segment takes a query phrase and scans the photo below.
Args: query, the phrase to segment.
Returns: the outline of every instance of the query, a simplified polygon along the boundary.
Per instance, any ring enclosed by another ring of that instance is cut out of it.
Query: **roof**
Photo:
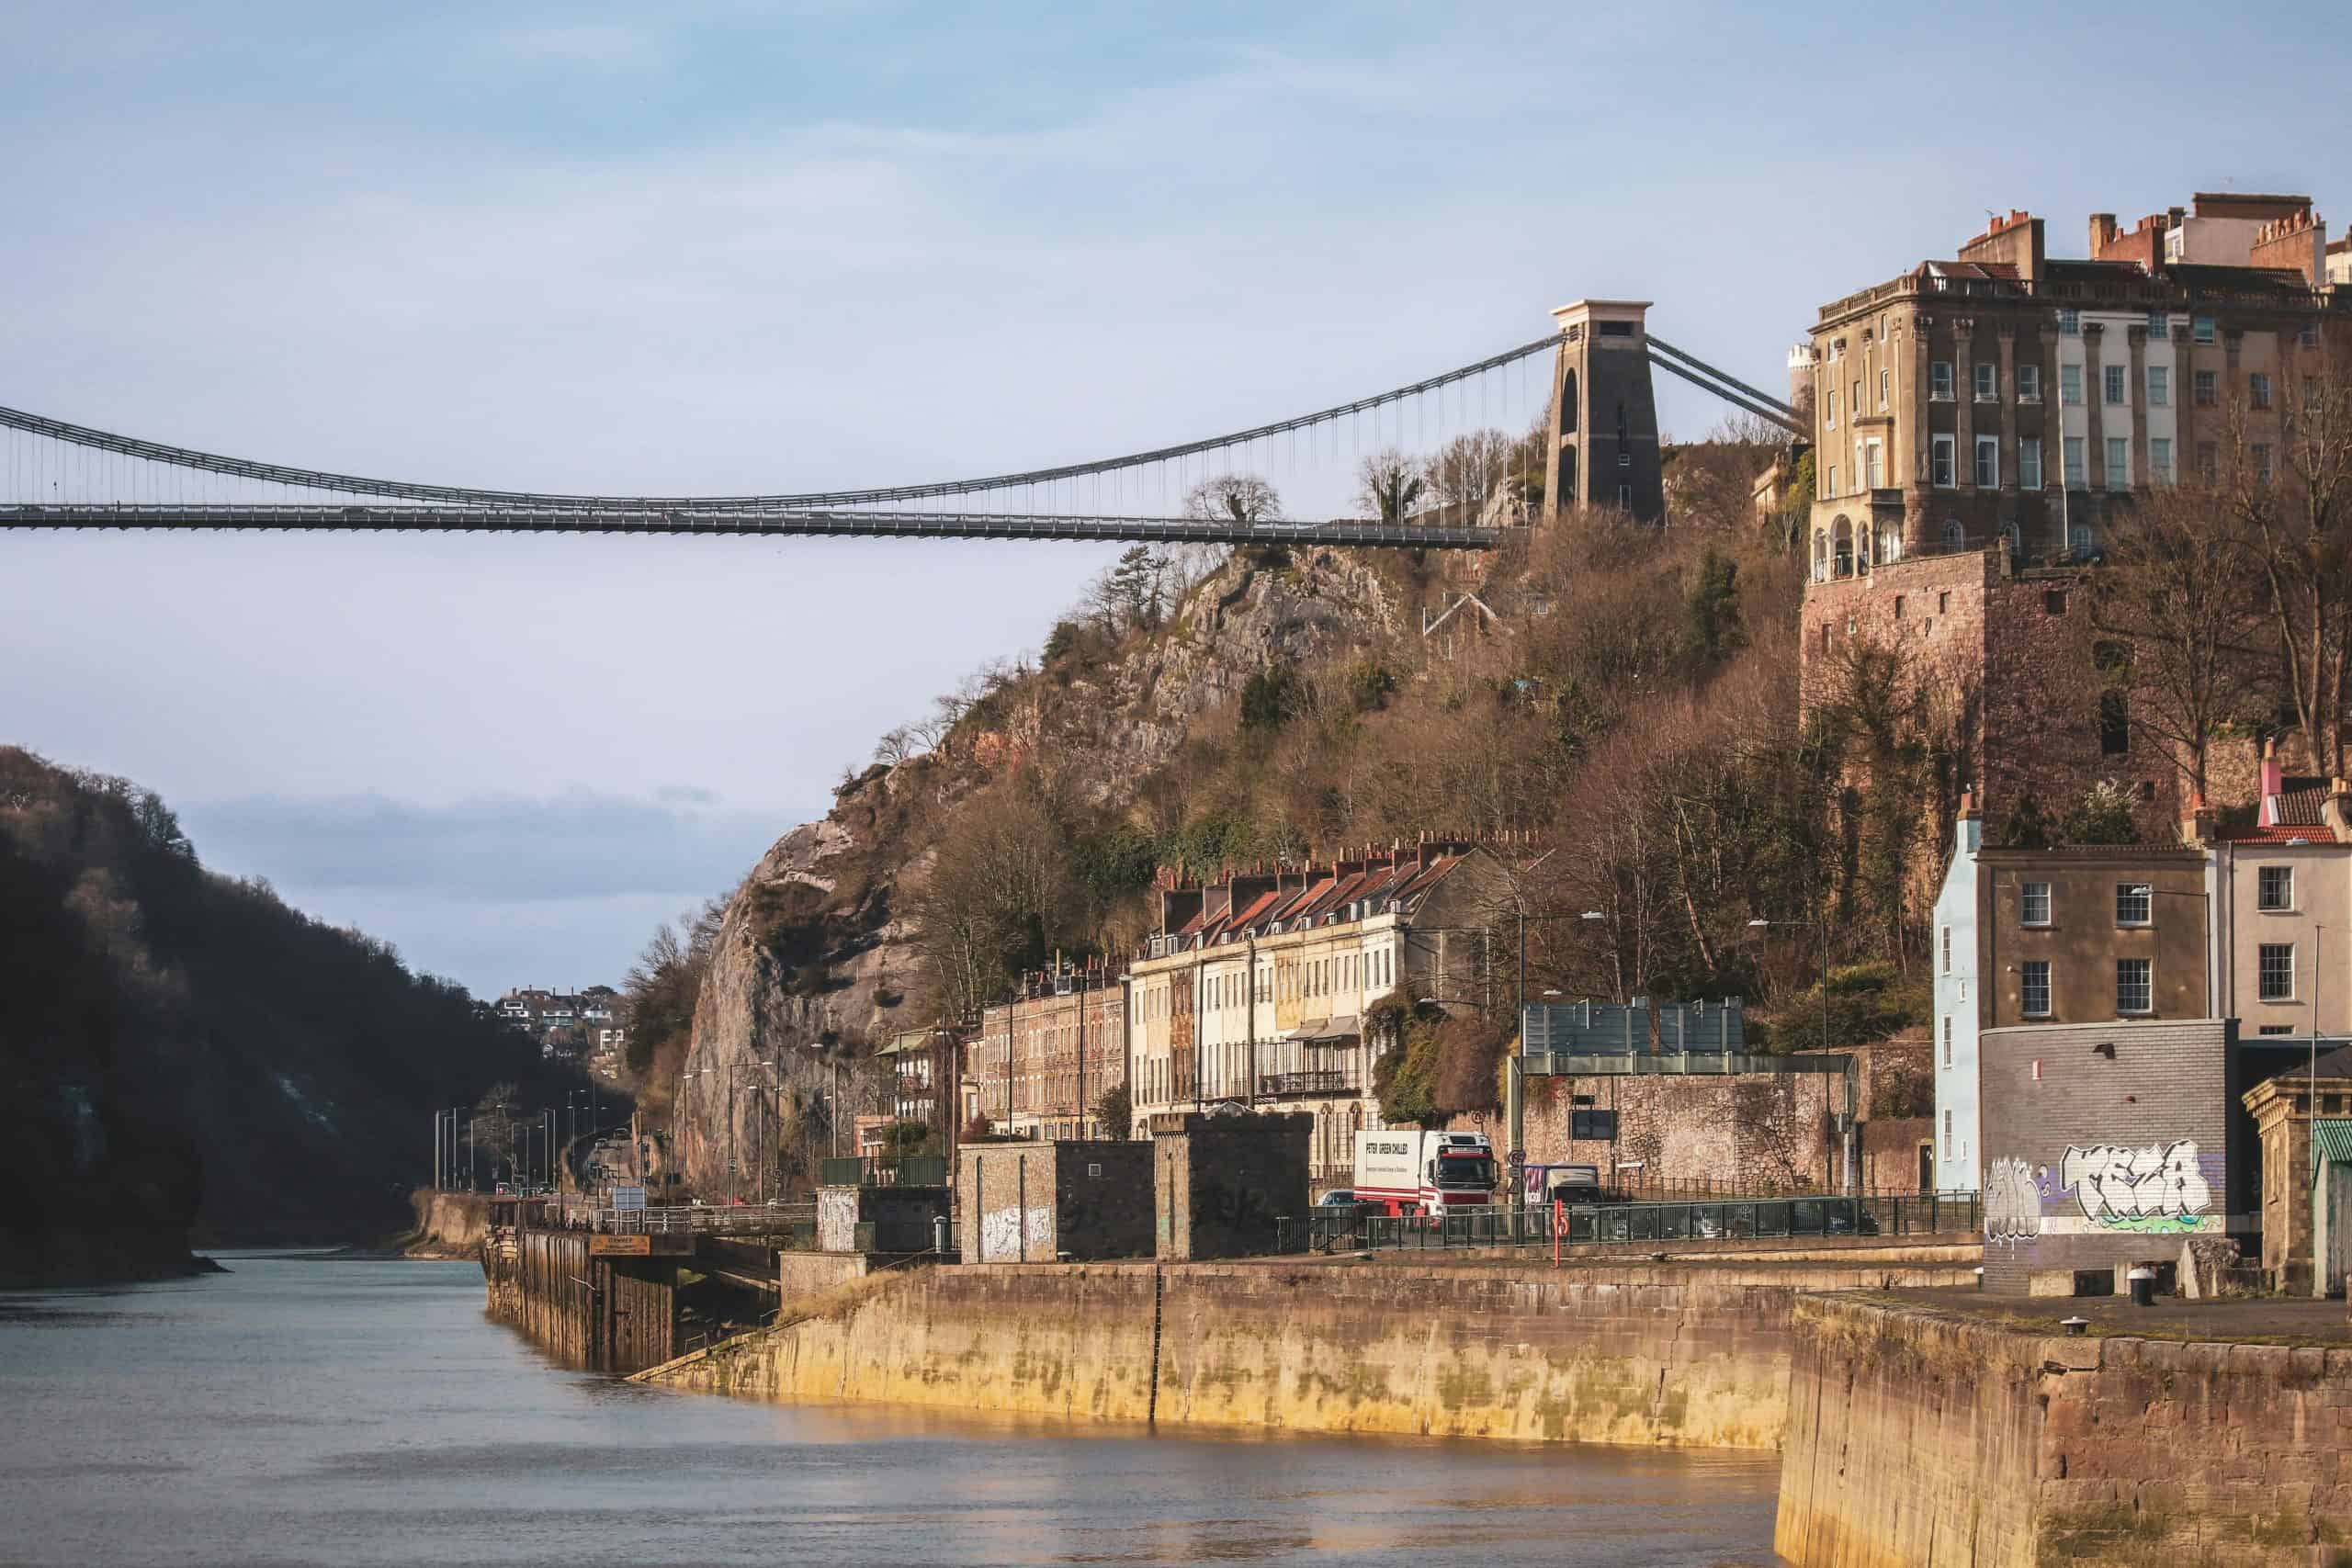
[[[2331,830],[2323,827],[2291,824],[2279,824],[2220,829],[2213,836],[2218,842],[2284,845],[2328,845],[2335,842]]]
[[[2309,785],[2295,787],[2290,786],[2278,795],[2274,819],[2278,826],[2318,827],[2324,823],[2322,808],[2327,796],[2324,785]]]
[[[2312,1147],[2314,1159],[2324,1159],[2332,1163],[2352,1163],[2352,1122],[2338,1118],[2317,1118],[2312,1124]]]

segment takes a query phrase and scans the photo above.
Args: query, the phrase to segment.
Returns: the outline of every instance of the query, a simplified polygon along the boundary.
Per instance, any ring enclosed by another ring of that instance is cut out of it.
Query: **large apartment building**
[[[1345,852],[1330,863],[1237,873],[1204,885],[1160,878],[1159,931],[1145,942],[1129,972],[1128,1042],[1136,1135],[1147,1135],[1154,1115],[1234,1105],[1316,1116],[1311,1164],[1317,1180],[1338,1179],[1351,1167],[1354,1132],[1384,1126],[1372,1088],[1373,1065],[1387,1043],[1367,1021],[1383,998],[1508,1012],[1511,1003],[1498,933],[1508,929],[1510,893],[1506,868],[1490,849],[1450,840]]]
[[[1098,959],[1080,966],[1057,960],[1049,968],[1023,974],[1011,1000],[984,1010],[978,1032],[967,1047],[964,1079],[969,1110],[998,1131],[1032,1138],[1089,1138],[1105,1135],[1097,1112],[1104,1093],[1127,1080],[1125,981]]]
[[[2086,260],[2048,257],[2041,220],[2020,210],[1995,221],[1950,261],[1933,261],[1822,306],[1809,346],[1816,447],[1803,644],[1808,694],[1840,677],[1857,639],[1894,650],[1936,678],[1977,750],[1965,760],[1988,821],[2001,823],[2031,794],[2048,807],[2097,779],[2117,778],[2135,789],[2154,824],[2178,819],[2174,760],[2137,752],[2124,710],[2088,674],[2093,648],[2069,591],[2096,560],[2111,509],[2136,493],[2217,470],[2240,428],[2257,470],[2278,451],[2290,402],[2352,354],[2352,288],[2330,283],[2325,226],[2307,197],[2199,194],[2193,206],[2147,217],[2127,232],[2109,214],[2092,217]]]

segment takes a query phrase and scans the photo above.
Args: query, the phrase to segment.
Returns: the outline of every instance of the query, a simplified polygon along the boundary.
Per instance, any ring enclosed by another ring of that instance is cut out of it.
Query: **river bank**
[[[109,1286],[187,1278],[224,1271],[220,1265],[191,1249],[185,1231],[115,1229],[74,1232],[0,1233],[0,1290],[16,1291],[53,1288]]]

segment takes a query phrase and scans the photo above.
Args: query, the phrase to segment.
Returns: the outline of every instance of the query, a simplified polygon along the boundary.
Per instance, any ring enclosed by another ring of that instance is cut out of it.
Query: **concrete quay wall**
[[[1798,1568],[2033,1568],[2041,1564],[2226,1563],[2256,1567],[2352,1562],[2352,1352],[2317,1348],[2039,1336],[1960,1316],[1852,1299],[1823,1298],[1797,1302],[1775,1548]]]
[[[1329,1263],[974,1265],[877,1277],[824,1310],[649,1374],[648,1380],[706,1392],[790,1401],[868,1401],[1089,1418],[1293,1429],[1775,1449],[1786,1422],[1792,1306],[1798,1291],[1961,1284],[1973,1268],[1948,1261],[1891,1264],[1589,1265],[1566,1268]]]

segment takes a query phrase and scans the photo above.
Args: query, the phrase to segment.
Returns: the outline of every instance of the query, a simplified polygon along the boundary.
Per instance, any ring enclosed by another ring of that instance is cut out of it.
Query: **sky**
[[[700,493],[906,482],[1127,452],[1354,399],[1541,336],[1554,307],[1583,296],[1652,299],[1657,333],[1770,389],[1820,303],[1952,249],[2014,205],[2048,216],[2052,254],[2081,254],[2089,211],[2137,217],[2208,189],[2311,191],[2339,233],[2352,211],[2331,188],[2352,34],[2335,7],[2284,6],[2242,44],[2188,6],[2136,8],[2123,74],[2085,75],[2118,41],[2078,8],[1990,5],[1914,18],[1824,6],[1231,5],[1109,7],[738,3],[641,6],[18,6],[0,72],[11,309],[0,314],[0,403],[154,439],[308,466],[511,489]],[[656,923],[725,890],[895,725],[984,661],[1034,649],[1114,550],[1070,544],[99,534],[0,537],[0,739],[139,781],[175,803],[203,857],[475,988],[616,982]],[[1667,427],[1702,434],[1719,412],[1678,383],[1659,389]],[[1346,453],[1295,482],[1329,491]]]

